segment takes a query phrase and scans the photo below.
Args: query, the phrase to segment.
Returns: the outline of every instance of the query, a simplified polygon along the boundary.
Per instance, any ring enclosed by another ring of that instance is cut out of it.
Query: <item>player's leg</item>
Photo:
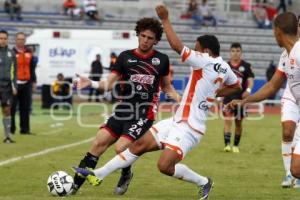
[[[297,144],[299,143],[300,139],[300,129],[299,122],[296,126],[296,129],[294,133],[294,136],[292,144],[292,152],[294,152]],[[300,188],[300,179],[298,178],[297,177],[294,181],[293,186],[295,188]],[[292,161],[293,159],[293,158],[292,156]],[[293,154],[291,155],[293,156]]]
[[[189,126],[185,123],[180,123],[178,124],[174,124],[170,131],[166,140],[165,148],[162,153],[159,159],[158,163],[158,167],[161,173],[165,174],[184,181],[193,183],[197,185],[199,189],[198,195],[199,199],[207,199],[209,193],[212,188],[213,183],[211,179],[206,177],[202,176],[191,169],[187,166],[183,164],[179,163],[186,154],[190,150],[197,145],[200,141],[202,136],[198,133],[191,130]]]
[[[224,140],[225,146],[224,151],[226,152],[230,152],[231,150],[230,142],[231,140],[231,134],[233,119],[232,114],[230,112],[226,112],[225,114],[225,111],[223,115],[224,117]]]
[[[146,119],[144,119],[140,118],[140,119],[126,123],[126,124],[123,130],[123,134],[120,139],[123,139],[122,141],[120,140],[120,143],[116,143],[116,147],[117,153],[119,153],[124,150],[128,147],[130,143],[126,143],[126,140],[132,142],[138,139],[142,136],[149,130],[153,123],[153,121]],[[130,165],[122,169],[121,176],[119,180],[115,189],[114,193],[118,195],[123,195],[127,190],[131,180],[133,176],[133,174],[131,170],[131,166]]]
[[[237,117],[235,120],[235,129],[234,144],[232,149],[233,153],[239,153],[239,146],[238,148],[240,141],[243,129],[242,124],[243,118],[238,119]]]
[[[163,145],[164,140],[167,136],[169,130],[168,129],[171,125],[172,119],[168,119],[159,122],[152,127],[151,127],[149,131],[139,139],[132,143],[127,150],[118,154],[111,160],[104,165],[104,166],[93,171],[88,170],[79,168],[75,169],[80,171],[84,176],[92,175],[97,177],[97,179],[94,178],[90,179],[87,177],[88,181],[93,185],[97,185],[107,176],[114,171],[131,165],[133,163],[142,155],[147,152],[154,151],[161,149]]]
[[[291,165],[291,174],[299,180],[296,181],[299,181],[300,177],[300,141],[298,141],[292,156]],[[298,186],[300,186],[300,184],[296,183],[294,183]]]
[[[293,178],[291,175],[290,169],[291,163],[292,147],[292,143],[296,126],[296,124],[299,118],[298,112],[299,108],[296,104],[289,100],[284,100],[283,98],[282,105],[281,117],[282,131],[282,156],[284,168],[286,173],[284,178],[281,184],[283,188],[288,188],[292,186],[293,184]]]
[[[14,143],[14,142],[11,138],[11,111],[12,97],[12,93],[11,89],[2,89],[4,90],[0,93],[1,97],[1,102],[2,112],[3,120],[2,118],[3,123],[5,138],[3,142],[6,143]]]
[[[159,147],[151,132],[149,130],[146,134],[136,141],[131,144],[127,149],[122,152],[118,153],[113,159],[108,162],[102,167],[95,170],[94,169],[94,173],[98,178],[103,179],[108,175],[113,172],[119,169],[125,168],[132,165],[140,156],[147,152],[159,150]]]
[[[89,168],[94,169],[96,166],[100,155],[104,153],[108,147],[116,141],[119,136],[118,137],[119,130],[122,126],[122,123],[117,121],[114,117],[110,117],[105,125],[101,127],[101,128],[97,133],[96,137],[94,140],[90,149],[86,154],[84,158],[81,161],[79,165],[80,168]],[[74,193],[79,189],[84,182],[85,181],[85,177],[81,177],[80,175],[76,173],[74,177],[74,183],[77,190],[74,190]]]

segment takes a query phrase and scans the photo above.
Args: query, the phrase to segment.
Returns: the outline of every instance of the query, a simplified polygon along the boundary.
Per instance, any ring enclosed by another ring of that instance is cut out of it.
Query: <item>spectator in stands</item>
[[[83,0],[83,6],[85,14],[91,19],[94,20],[100,21],[100,18],[99,13],[97,9],[97,5],[96,0]]]
[[[208,0],[202,0],[202,4],[200,5],[199,9],[204,21],[204,23],[208,22],[212,24],[214,26],[218,25],[217,24],[217,21],[215,16],[214,16],[210,7],[208,6],[207,1]]]
[[[189,0],[188,4],[188,8],[186,12],[187,13],[182,14],[181,17],[183,19],[187,19],[191,18],[195,10],[196,11],[198,7],[198,5],[197,0]]]
[[[103,67],[101,61],[101,57],[98,53],[96,56],[96,60],[92,62],[91,67],[90,76],[89,78],[94,81],[100,81],[101,77],[103,73]],[[91,87],[89,93],[89,97],[88,101],[91,102],[93,98],[93,94],[95,93],[96,97],[95,101],[98,102],[99,102],[99,97],[100,93],[99,90],[95,89]]]
[[[65,15],[69,15],[71,18],[76,20],[77,19],[82,20],[84,17],[84,11],[82,7],[81,6],[77,6],[76,2],[73,0],[65,0],[65,1],[63,5],[64,13]]]
[[[63,10],[65,15],[69,14],[68,13],[72,12],[73,9],[77,7],[77,5],[75,1],[73,0],[65,0],[63,4]]]
[[[195,22],[197,24],[193,25],[193,28],[198,28],[202,26],[204,24],[210,23],[214,26],[215,26],[217,25],[217,21],[214,15],[213,15],[211,10],[207,4],[207,0],[202,0],[202,3],[199,7],[196,1],[195,4],[191,5],[192,11],[191,9],[192,18]]]
[[[57,74],[57,78],[53,84],[52,87],[53,96],[54,102],[55,104],[54,109],[58,109],[61,103],[63,109],[70,109],[70,107],[72,103],[72,97],[70,97],[70,84],[65,79],[63,74],[62,73],[58,73],[60,74]]]
[[[32,88],[32,84],[36,84],[35,64],[33,58],[32,52],[26,48],[25,44],[26,42],[26,35],[22,32],[17,32],[15,39],[15,44],[14,51],[16,55],[17,63],[17,95],[14,96],[11,111],[12,115],[11,128],[11,133],[15,133],[16,128],[15,119],[17,108],[19,108],[20,122],[19,120],[20,126],[20,134],[30,134],[30,112],[31,106]]]
[[[17,20],[22,20],[21,13],[21,6],[18,2],[17,0],[5,0],[4,4],[4,8],[5,12],[7,12],[10,16],[10,17],[12,21],[15,17],[14,16],[16,15]]]
[[[257,23],[259,29],[260,28],[265,29],[272,28],[272,24],[268,17],[268,13],[267,13],[265,4],[260,1],[261,0],[256,0],[256,4],[253,8],[253,15],[254,19]]]
[[[286,12],[286,0],[280,0],[277,8],[277,10],[279,13],[281,9],[282,11],[285,12]]]

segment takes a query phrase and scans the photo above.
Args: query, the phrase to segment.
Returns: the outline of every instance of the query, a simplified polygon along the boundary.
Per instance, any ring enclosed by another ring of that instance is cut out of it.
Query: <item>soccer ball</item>
[[[70,175],[63,171],[55,171],[57,172],[53,172],[49,177],[47,181],[47,186],[48,190],[52,195],[57,196],[65,196],[71,194],[74,188],[74,181],[72,177]]]

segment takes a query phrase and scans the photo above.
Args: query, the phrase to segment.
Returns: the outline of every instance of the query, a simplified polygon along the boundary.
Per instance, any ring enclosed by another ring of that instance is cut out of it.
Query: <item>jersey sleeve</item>
[[[255,77],[254,73],[252,69],[252,67],[249,63],[249,66],[246,68],[248,68],[247,71],[247,77],[250,78],[254,78]]]
[[[286,56],[287,56],[285,51],[281,54],[280,59],[278,65],[277,71],[284,73],[284,61]]]
[[[169,75],[170,67],[169,57],[167,55],[166,57],[166,61],[164,66],[163,67],[162,76],[168,76]]]
[[[200,69],[205,67],[210,61],[211,60],[208,54],[207,53],[203,53],[197,52],[185,46],[182,51],[181,53],[181,57],[182,61],[188,63],[194,69]]]
[[[121,53],[118,57],[115,64],[112,66],[111,71],[113,73],[115,73],[119,75],[124,74],[124,53]]]
[[[240,83],[237,77],[233,71],[232,71],[230,67],[226,68],[228,69],[226,79],[225,77],[224,84],[226,86],[230,86],[228,87],[233,86],[234,86],[238,84],[240,84]]]

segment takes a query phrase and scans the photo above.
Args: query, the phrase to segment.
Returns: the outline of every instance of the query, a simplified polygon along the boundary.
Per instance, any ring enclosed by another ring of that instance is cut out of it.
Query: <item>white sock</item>
[[[208,183],[208,181],[207,177],[202,176],[198,174],[185,165],[179,163],[175,165],[175,171],[173,177],[177,178],[178,179],[193,183],[194,183],[199,186],[203,185],[207,183]]]
[[[282,154],[283,162],[286,173],[286,175],[290,175],[291,174],[290,170],[291,162],[292,146],[292,142],[283,142],[282,140]]]
[[[127,167],[133,164],[133,163],[140,157],[133,154],[128,150],[130,149],[127,149],[121,153],[117,155],[112,159],[106,163],[103,167],[96,169],[93,171],[98,178],[103,179],[111,173],[119,169]]]

